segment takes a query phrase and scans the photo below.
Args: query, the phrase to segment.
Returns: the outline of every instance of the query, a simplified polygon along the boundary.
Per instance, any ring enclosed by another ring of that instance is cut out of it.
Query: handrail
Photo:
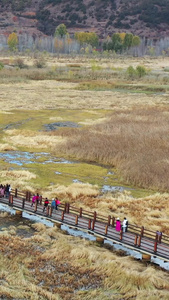
[[[141,227],[135,225],[129,224],[127,232],[124,233],[122,228],[120,232],[115,230],[115,218],[109,215],[105,221],[105,222],[100,221],[98,215],[96,211],[90,212],[91,218],[83,216],[83,212],[82,208],[75,208],[74,206],[72,212],[70,203],[61,203],[58,210],[52,209],[51,205],[49,205],[44,209],[43,203],[37,203],[36,201],[32,208],[32,206],[29,200],[30,196],[28,193],[25,193],[23,198],[15,197],[15,193],[11,193],[8,198],[4,197],[2,202],[16,209],[30,213],[34,213],[37,215],[44,216],[48,219],[61,224],[66,224],[82,230],[88,230],[89,232],[100,236],[104,239],[109,239],[119,243],[122,243],[127,246],[131,247],[136,250],[144,253],[145,252],[151,255],[155,255],[166,260],[169,260],[169,241],[167,240],[168,236],[164,235],[165,240],[163,242],[163,236],[161,232],[157,232],[152,235],[153,231],[146,230],[143,226]],[[148,231],[148,234],[145,232]]]
[[[88,211],[85,209],[75,207],[68,202],[66,203],[62,203],[58,206],[60,206],[60,210],[62,210],[67,213],[74,214],[78,216],[77,218],[78,219],[82,217],[87,219],[88,220],[92,221],[92,225],[91,225],[94,229],[95,223],[96,221],[105,224],[109,226],[115,227],[115,221],[116,221],[115,217],[102,215],[98,213],[95,211]],[[142,242],[141,241],[142,236],[151,240],[157,240],[158,243],[161,243],[161,241],[164,241],[164,243],[169,244],[169,236],[160,232],[156,232],[148,229],[143,226],[139,226],[135,224],[131,224],[129,223],[128,227],[128,231],[136,236],[137,236],[137,244]],[[17,189],[11,191],[11,195],[16,198],[21,198],[22,200],[25,199],[25,201],[31,201],[31,199],[33,195],[30,191],[20,191]],[[44,199],[41,195],[40,198],[40,204],[44,205],[44,203],[45,197]],[[49,200],[50,205],[52,200]],[[11,200],[11,204],[12,202],[14,200]],[[52,217],[52,213],[51,211],[51,215]]]

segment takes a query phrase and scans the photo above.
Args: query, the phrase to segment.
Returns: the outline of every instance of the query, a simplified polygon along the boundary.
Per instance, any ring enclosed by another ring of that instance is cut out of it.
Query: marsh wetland
[[[137,58],[116,56],[90,58],[86,56],[70,57],[66,56],[54,57],[43,53],[45,62],[43,69],[35,67],[35,57],[20,56],[27,68],[19,69],[16,63],[18,57],[0,57],[5,66],[0,72],[0,182],[11,184],[13,188],[38,192],[51,199],[57,195],[63,203],[68,200],[73,205],[123,219],[126,215],[129,222],[169,234],[169,156],[169,61],[167,57],[154,58],[150,57]],[[30,236],[17,235],[15,227],[20,223],[20,231],[28,226],[17,221],[7,229],[1,231],[0,256],[1,271],[0,276],[0,298],[5,299],[55,299],[118,300],[125,299],[150,300],[168,299],[169,282],[168,273],[148,264],[143,264],[126,255],[113,252],[111,247],[101,247],[83,239],[65,234],[55,227],[50,228],[42,224],[33,224]],[[131,66],[142,66],[146,71],[144,76],[131,75],[127,68]],[[0,217],[8,220],[9,216],[2,213]]]

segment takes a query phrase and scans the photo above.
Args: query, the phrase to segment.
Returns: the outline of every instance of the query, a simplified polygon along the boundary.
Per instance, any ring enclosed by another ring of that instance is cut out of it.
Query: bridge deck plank
[[[35,213],[35,205],[31,207],[31,201],[25,201],[23,209],[23,199],[19,198],[13,197],[13,205],[9,204],[9,199],[4,197],[0,199],[0,203],[4,204],[9,205],[15,209],[19,208],[18,209],[28,213],[34,214],[55,221],[72,226],[83,229],[89,230],[91,231],[93,227],[93,233],[98,234],[104,237],[104,238],[108,238],[123,244],[127,246],[131,246],[137,250],[155,255],[160,257],[164,259],[169,259],[169,244],[167,244],[167,240],[165,237],[165,242],[158,243],[156,252],[154,252],[155,236],[153,240],[153,235],[149,235],[141,237],[141,242],[139,247],[137,242],[135,246],[135,237],[140,235],[137,228],[135,232],[132,228],[132,232],[128,231],[124,233],[120,234],[120,232],[116,231],[114,227],[103,222],[91,220],[91,228],[89,228],[89,218],[85,217],[81,217],[76,213],[72,213],[64,212],[64,218],[63,222],[62,220],[63,209],[53,210],[52,212],[52,216],[48,215],[46,211],[47,210],[43,211],[43,205],[37,205],[37,209]]]

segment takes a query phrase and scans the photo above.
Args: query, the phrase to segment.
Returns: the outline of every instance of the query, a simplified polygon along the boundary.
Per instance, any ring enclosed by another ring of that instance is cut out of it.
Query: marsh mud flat
[[[4,152],[0,152],[0,158],[1,159],[6,163],[13,166],[9,167],[10,170],[17,170],[19,166],[26,170],[29,168],[30,171],[31,164],[46,165],[53,164],[54,167],[56,165],[55,175],[58,176],[63,174],[66,179],[66,176],[70,177],[70,173],[69,175],[62,167],[62,171],[58,170],[57,169],[57,165],[62,164],[66,166],[75,164],[73,165],[80,164],[80,162],[78,161],[72,161],[65,159],[52,156],[50,153],[44,152],[33,153],[25,151],[26,152],[18,151],[8,151]],[[116,174],[112,171],[104,166],[100,165],[98,166],[100,167],[107,170],[107,175],[100,178],[101,184],[101,188],[100,192],[103,194],[110,192],[111,193],[122,192],[125,190],[133,190],[133,189],[119,185],[114,185],[108,184],[108,182],[117,180],[115,177]],[[93,175],[92,174],[85,178],[84,179],[82,175],[83,181],[79,178],[75,179],[73,173],[72,176],[72,182],[77,183],[87,183]],[[88,169],[90,170],[91,165],[96,166],[97,166],[97,164],[85,163],[86,164]],[[25,165],[30,165],[29,167]]]
[[[66,127],[67,128],[77,128],[82,127],[76,123],[68,121],[64,122],[56,122],[48,124],[45,124],[44,126],[46,131],[54,131],[59,129],[60,128]]]
[[[30,121],[32,119],[30,118],[23,120],[19,122],[10,123],[4,126],[0,126],[0,129],[7,130],[11,129],[15,129]]]

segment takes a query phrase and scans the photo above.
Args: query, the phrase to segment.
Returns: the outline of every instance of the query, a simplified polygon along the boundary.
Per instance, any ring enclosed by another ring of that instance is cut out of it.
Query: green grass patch
[[[28,111],[19,110],[11,111],[11,114],[6,114],[0,113],[0,128],[3,129],[19,129],[30,130],[34,132],[37,131],[41,131],[46,130],[44,126],[46,124],[54,123],[59,122],[65,122],[67,121],[75,123],[83,122],[87,119],[96,120],[99,118],[104,117],[107,115],[108,111],[100,110],[90,110],[92,111],[84,110],[65,110],[59,109],[57,110],[44,110],[32,111],[28,110]]]
[[[80,83],[79,84],[76,88],[76,89],[81,90],[108,91],[113,90],[125,92],[127,91],[137,93],[164,93],[168,91],[169,90],[169,86],[167,85],[153,85],[139,84],[141,85],[136,84],[132,84],[116,82],[98,81],[89,81]]]
[[[94,165],[90,165],[86,163],[73,163],[69,164],[63,163],[48,163],[44,164],[38,163],[37,163],[30,164],[25,164],[22,166],[31,172],[36,174],[38,178],[30,180],[37,185],[42,186],[48,186],[51,184],[57,184],[68,185],[74,182],[72,181],[74,180],[78,180],[84,183],[96,184],[101,187],[104,183],[104,177],[107,173],[107,169],[99,166]],[[58,172],[62,174],[57,174],[54,172]]]

